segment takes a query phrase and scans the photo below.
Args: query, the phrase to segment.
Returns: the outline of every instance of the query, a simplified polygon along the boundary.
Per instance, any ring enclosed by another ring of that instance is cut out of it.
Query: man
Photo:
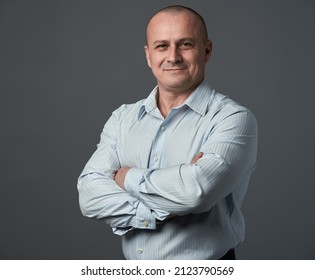
[[[145,49],[147,62],[157,80],[157,86],[146,99],[130,105],[123,105],[115,111],[105,125],[96,151],[86,165],[78,181],[78,186],[81,210],[85,216],[104,221],[112,227],[114,233],[122,236],[123,253],[127,259],[235,259],[234,250],[244,239],[244,220],[240,210],[250,177],[256,163],[257,131],[255,118],[250,111],[210,88],[204,81],[205,64],[210,59],[212,44],[208,38],[205,24],[201,16],[191,9],[180,6],[170,6],[153,15],[147,26],[147,42]]]

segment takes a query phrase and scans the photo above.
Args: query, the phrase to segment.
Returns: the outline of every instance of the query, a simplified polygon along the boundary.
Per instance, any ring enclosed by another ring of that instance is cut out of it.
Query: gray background
[[[170,1],[0,1],[0,110],[1,118],[0,259],[122,259],[120,241],[105,224],[82,217],[78,205],[76,181],[86,162],[96,148],[103,125],[113,110],[123,103],[131,103],[147,96],[155,82],[146,64],[143,48],[145,23],[155,11],[174,2]],[[237,251],[239,259],[314,259],[315,232],[314,187],[314,120],[315,86],[314,82],[315,42],[315,2],[310,0],[216,1],[177,1],[177,3],[190,6],[200,12],[205,18],[214,46],[212,58],[207,67],[207,80],[213,87],[251,109],[259,122],[259,154],[258,167],[252,178],[243,208],[247,223],[247,239]]]

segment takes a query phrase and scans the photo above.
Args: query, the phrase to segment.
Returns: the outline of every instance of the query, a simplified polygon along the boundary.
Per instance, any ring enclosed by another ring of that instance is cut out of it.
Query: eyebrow
[[[181,38],[176,41],[176,43],[182,42],[185,41],[195,41],[195,39],[190,37],[184,37],[186,38]],[[166,40],[157,40],[153,42],[153,45],[164,43],[168,43],[170,41]]]
[[[165,40],[156,40],[158,41],[154,41],[153,44],[154,45],[162,43],[166,43],[169,41]]]

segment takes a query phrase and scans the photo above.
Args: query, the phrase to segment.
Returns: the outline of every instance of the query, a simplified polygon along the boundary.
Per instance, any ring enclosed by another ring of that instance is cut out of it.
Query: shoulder
[[[242,127],[253,131],[253,132],[257,130],[257,121],[252,111],[248,108],[240,104],[232,99],[228,96],[215,91],[213,91],[211,102],[209,102],[208,112],[209,116],[214,124],[219,124],[223,122],[227,123],[227,122],[239,127]]]
[[[213,90],[212,93],[212,97],[210,102],[209,103],[209,111],[211,111],[216,114],[221,113],[219,114],[226,115],[232,114],[240,112],[245,112],[251,115],[253,115],[249,108],[246,107],[242,105],[228,96]]]
[[[116,118],[117,119],[123,119],[127,117],[138,117],[140,110],[144,105],[145,99],[143,99],[134,103],[128,104],[123,104],[116,109],[112,112],[112,116]]]

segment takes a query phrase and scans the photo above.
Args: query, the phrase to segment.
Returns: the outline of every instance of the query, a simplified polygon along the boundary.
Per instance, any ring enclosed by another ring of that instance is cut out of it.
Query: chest
[[[184,111],[176,114],[166,119],[157,118],[147,115],[141,119],[126,119],[122,121],[121,129],[118,141],[118,154],[122,166],[127,166],[141,168],[165,168],[184,163],[189,163],[195,154],[199,152],[202,145],[208,136],[211,129],[211,123],[207,118],[195,113]]]

